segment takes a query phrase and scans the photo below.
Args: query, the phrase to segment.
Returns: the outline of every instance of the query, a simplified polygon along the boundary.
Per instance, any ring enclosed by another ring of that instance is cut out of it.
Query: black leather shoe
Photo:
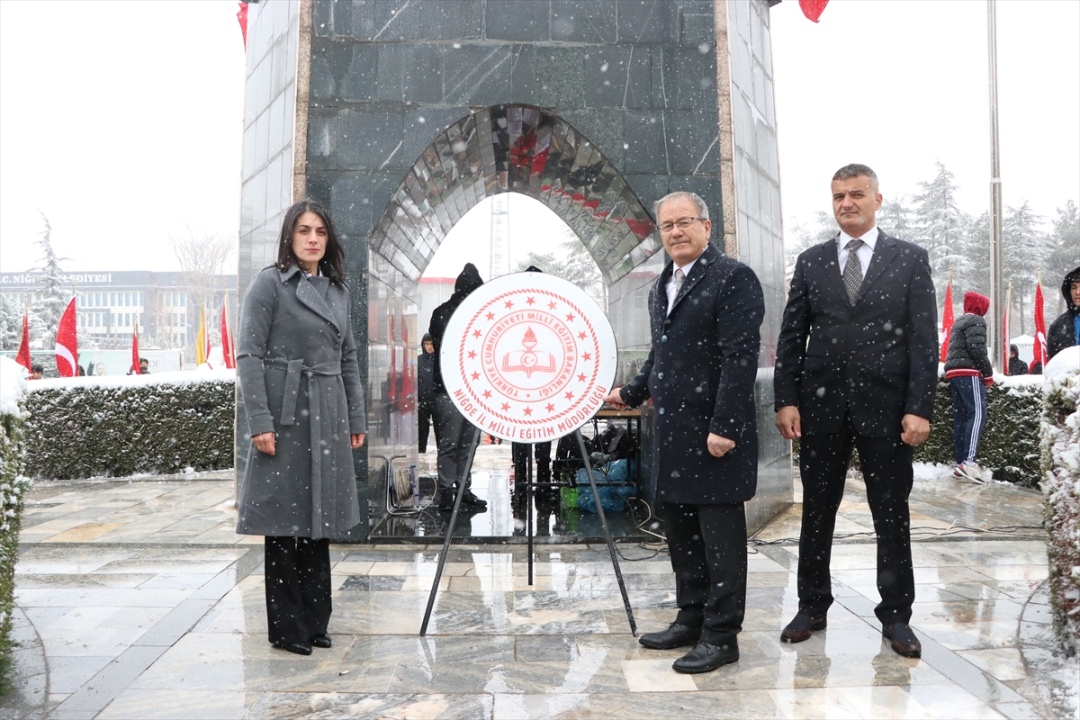
[[[675,622],[663,631],[642,634],[639,638],[639,643],[646,648],[664,650],[695,645],[699,640],[702,628],[688,626]]]
[[[450,512],[452,511],[455,499],[455,492],[453,488],[440,488],[438,496],[438,509],[443,512]]]
[[[704,641],[699,641],[690,652],[674,662],[672,667],[676,672],[690,674],[709,672],[727,664],[739,661],[739,652],[734,640],[725,645],[717,645]]]
[[[312,650],[311,646],[298,643],[282,643],[276,642],[271,644],[276,648],[282,649],[295,654],[308,656],[312,654]]]
[[[921,658],[921,644],[909,625],[905,623],[894,623],[890,625],[883,625],[882,633],[884,638],[891,641],[892,650],[902,656],[912,658]]]
[[[810,638],[813,631],[817,631],[824,630],[828,624],[825,616],[816,618],[800,611],[796,615],[793,619],[783,630],[780,637],[782,642],[789,643],[798,643],[806,641]]]
[[[488,502],[476,496],[470,489],[466,488],[465,492],[462,499],[462,505],[474,508],[487,508]]]
[[[311,646],[326,649],[332,647],[332,642],[330,636],[326,633],[314,635],[311,639]]]

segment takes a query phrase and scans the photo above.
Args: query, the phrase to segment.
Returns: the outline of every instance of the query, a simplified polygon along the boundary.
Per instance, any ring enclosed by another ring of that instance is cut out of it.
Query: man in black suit
[[[678,617],[666,630],[642,635],[638,642],[650,649],[694,648],[675,662],[672,668],[681,673],[702,673],[739,660],[738,638],[745,609],[747,562],[744,502],[755,495],[757,476],[757,441],[754,390],[764,308],[763,291],[751,268],[725,255],[709,242],[711,224],[705,203],[694,193],[676,192],[657,201],[655,211],[664,246],[671,259],[649,293],[649,307],[652,348],[644,365],[627,385],[613,390],[604,400],[617,408],[635,407],[651,397],[655,408],[655,449],[652,468],[676,581]]]
[[[921,645],[909,625],[915,588],[911,559],[908,498],[913,482],[912,449],[928,438],[937,376],[936,302],[926,250],[889,236],[876,227],[876,213],[882,202],[875,173],[865,165],[852,164],[838,170],[832,180],[833,211],[840,228],[837,238],[807,249],[797,259],[778,342],[775,375],[776,424],[785,439],[800,438],[800,470],[804,490],[798,573],[799,611],[781,633],[783,642],[801,642],[826,626],[827,611],[833,601],[829,567],[834,526],[853,446],[857,449],[877,536],[877,584],[882,599],[875,612],[894,651],[906,657],[920,657]]]

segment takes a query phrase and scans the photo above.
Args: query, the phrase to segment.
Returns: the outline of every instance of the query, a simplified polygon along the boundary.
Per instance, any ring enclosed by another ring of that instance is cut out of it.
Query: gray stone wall
[[[755,112],[772,117],[771,60],[768,56],[768,12],[764,0],[729,2],[725,0],[292,0],[251,5],[249,51],[249,104],[245,124],[244,206],[241,235],[241,288],[254,270],[269,262],[292,177],[299,192],[327,203],[343,239],[354,296],[354,332],[367,353],[365,375],[373,423],[371,477],[389,458],[414,454],[414,434],[391,426],[390,359],[414,358],[424,327],[417,327],[420,301],[417,280],[370,250],[368,240],[411,169],[441,131],[478,108],[509,103],[532,104],[558,116],[590,141],[598,154],[615,167],[645,208],[672,190],[693,190],[710,205],[719,243],[755,268],[765,285],[770,316],[762,338],[773,343],[783,288],[778,199],[776,180],[775,120],[761,123]],[[647,324],[642,322],[648,288],[662,267],[663,255],[654,255],[609,287],[610,313],[623,356],[619,380],[648,347]],[[737,94],[750,98],[751,126],[743,123],[743,111],[720,106]],[[767,443],[762,467],[780,466],[780,445]],[[724,192],[752,181],[756,190],[733,204]],[[717,43],[716,28],[726,29],[730,18],[734,40]],[[723,133],[737,136],[729,154],[722,158]],[[496,182],[483,188],[487,194],[501,191]],[[761,362],[772,365],[768,343]],[[402,324],[409,329],[408,347],[402,336]]]

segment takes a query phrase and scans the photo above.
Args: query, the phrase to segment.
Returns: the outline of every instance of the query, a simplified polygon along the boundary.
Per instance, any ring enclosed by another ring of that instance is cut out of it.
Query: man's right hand
[[[781,434],[786,440],[792,440],[801,437],[801,418],[799,410],[796,406],[783,406],[776,412],[775,423]]]
[[[252,436],[251,440],[259,452],[272,456],[276,455],[276,434],[273,432],[266,432]]]
[[[628,409],[628,405],[623,400],[620,393],[621,389],[621,386],[615,388],[604,397],[604,402],[618,410],[624,410]]]

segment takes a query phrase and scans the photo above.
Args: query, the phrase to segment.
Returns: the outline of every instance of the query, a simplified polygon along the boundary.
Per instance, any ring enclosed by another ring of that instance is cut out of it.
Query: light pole
[[[998,115],[996,43],[996,0],[988,0],[988,43],[991,138],[991,175],[990,184],[991,194],[990,280],[991,316],[988,323],[990,355],[993,362],[1003,372],[1007,372],[1007,368],[1001,367],[1003,343],[1007,343],[1008,339],[1003,337],[1004,326],[1003,317],[1007,309],[1003,304],[1002,241],[1002,195],[1000,171]]]

